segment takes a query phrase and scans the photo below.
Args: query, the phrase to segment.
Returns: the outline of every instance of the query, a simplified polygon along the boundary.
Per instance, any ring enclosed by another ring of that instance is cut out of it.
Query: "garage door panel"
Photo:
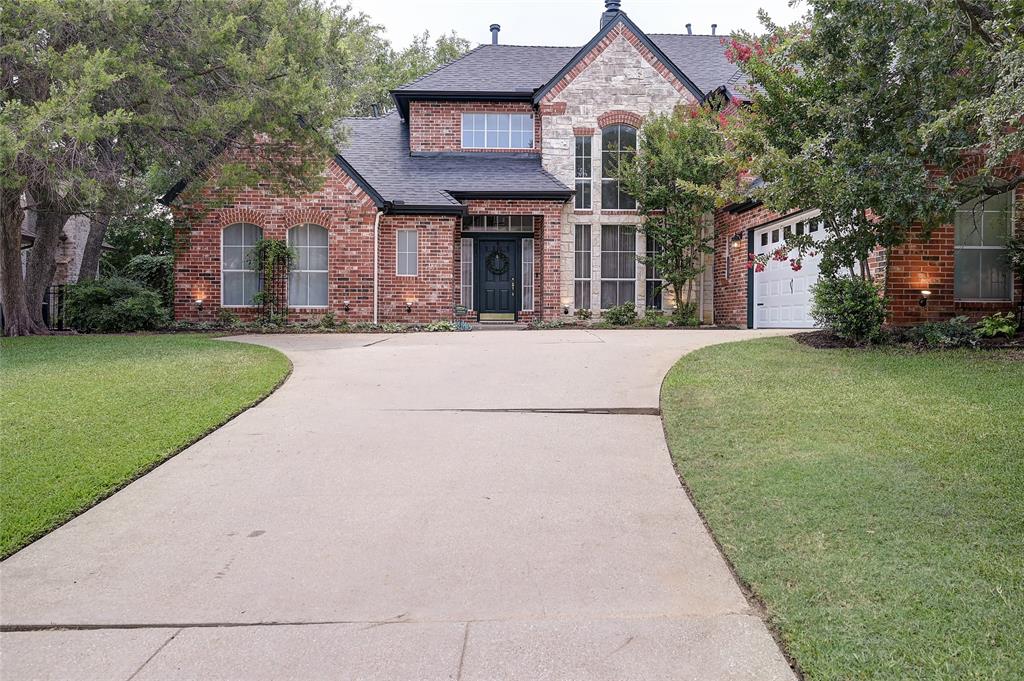
[[[794,271],[788,261],[777,261],[769,259],[763,271],[754,273],[754,327],[771,328],[811,328],[815,325],[809,314],[812,300],[811,289],[818,278],[821,254],[813,256],[804,256],[801,271]],[[816,215],[803,216],[788,225],[777,224],[761,229],[755,229],[755,252],[759,254],[770,254],[782,244],[787,229],[800,233],[809,233],[820,241],[825,235],[825,230],[821,229]]]

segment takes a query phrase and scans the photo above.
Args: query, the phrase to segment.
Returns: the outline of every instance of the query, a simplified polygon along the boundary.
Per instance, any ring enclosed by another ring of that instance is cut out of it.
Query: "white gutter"
[[[379,283],[379,231],[380,221],[384,211],[377,211],[375,218],[373,233],[374,245],[373,268],[373,323],[377,325],[379,316],[378,310],[379,308],[379,293],[378,289]]]

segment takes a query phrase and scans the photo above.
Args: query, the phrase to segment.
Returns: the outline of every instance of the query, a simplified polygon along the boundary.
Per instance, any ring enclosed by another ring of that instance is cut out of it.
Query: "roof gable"
[[[564,89],[603,52],[605,48],[620,36],[635,47],[642,57],[648,61],[663,76],[671,82],[680,92],[687,91],[699,101],[704,99],[706,92],[699,87],[641,30],[623,12],[619,12],[605,24],[591,40],[582,48],[551,78],[533,95],[533,101],[538,104],[546,99],[550,100]]]

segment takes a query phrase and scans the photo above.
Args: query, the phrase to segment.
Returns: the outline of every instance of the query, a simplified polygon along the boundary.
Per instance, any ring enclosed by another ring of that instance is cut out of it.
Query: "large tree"
[[[617,172],[627,192],[636,199],[643,221],[639,229],[657,246],[641,259],[655,268],[673,294],[675,309],[681,313],[692,300],[694,282],[704,270],[703,255],[713,252],[709,217],[715,207],[729,170],[722,160],[725,144],[719,118],[711,108],[695,105],[677,107],[672,114],[648,117],[641,129],[641,151],[621,163]]]
[[[197,169],[218,151],[242,152],[251,162],[223,164],[217,181],[242,184],[261,176],[289,192],[315,187],[325,159],[338,141],[331,138],[332,123],[351,107],[355,93],[334,87],[329,76],[338,66],[337,46],[347,37],[346,10],[334,10],[314,0],[128,0],[111,4],[84,0],[23,0],[0,11],[2,92],[0,102],[0,161],[4,169],[0,184],[0,282],[7,335],[43,332],[38,303],[53,274],[53,248],[67,215],[88,214],[101,226],[116,208],[138,202],[132,191],[144,175],[155,185],[169,185]],[[36,241],[22,280],[19,250],[21,224],[26,207],[38,214]]]
[[[878,0],[866,3],[853,0],[809,0],[805,19],[789,27],[774,26],[763,13],[764,34],[735,34],[726,50],[750,79],[752,104],[742,109],[731,131],[737,168],[765,180],[757,195],[778,211],[818,207],[831,238],[823,247],[822,270],[827,276],[846,271],[871,280],[868,256],[877,247],[887,248],[903,243],[912,225],[921,225],[926,235],[936,226],[948,222],[954,209],[973,193],[1005,191],[1009,184],[989,171],[1020,149],[1019,124],[1022,74],[1021,37],[1022,3],[997,0]],[[964,183],[953,173],[972,152],[985,157],[981,173]],[[808,238],[792,237],[788,244],[802,252],[819,247]]]

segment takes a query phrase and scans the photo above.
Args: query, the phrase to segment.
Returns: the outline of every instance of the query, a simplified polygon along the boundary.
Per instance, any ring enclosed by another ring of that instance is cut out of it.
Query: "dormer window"
[[[462,149],[532,149],[534,124],[532,114],[472,113],[462,113]]]

